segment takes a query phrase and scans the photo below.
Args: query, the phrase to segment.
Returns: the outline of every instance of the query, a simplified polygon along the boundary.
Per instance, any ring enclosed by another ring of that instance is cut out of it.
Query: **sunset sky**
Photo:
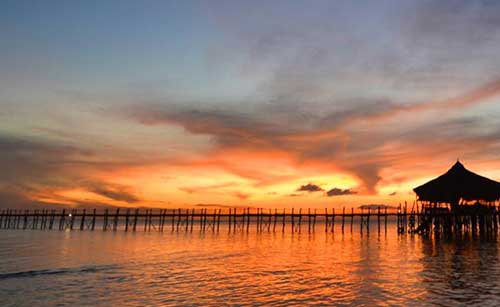
[[[500,1],[117,1],[6,1],[0,3],[0,207],[27,207],[55,205],[88,206],[106,205],[174,208],[213,205],[274,208],[355,206],[376,203],[393,205],[416,198],[411,189],[446,171],[458,158],[471,170],[500,181]]]

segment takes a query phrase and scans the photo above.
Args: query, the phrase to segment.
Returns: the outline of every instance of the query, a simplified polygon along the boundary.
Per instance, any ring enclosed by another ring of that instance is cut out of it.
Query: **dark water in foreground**
[[[315,234],[249,233],[228,234],[226,230],[219,233],[143,233],[72,231],[0,230],[0,306],[305,306],[430,306],[500,306],[500,244],[494,239],[464,238],[451,241],[428,239],[410,235],[398,236],[392,224],[386,234],[373,231],[368,235],[347,231],[343,236],[338,229],[335,234],[325,234],[319,225]]]

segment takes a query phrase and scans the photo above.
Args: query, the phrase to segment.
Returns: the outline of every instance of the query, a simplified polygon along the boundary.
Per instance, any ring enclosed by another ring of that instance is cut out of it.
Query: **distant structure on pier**
[[[422,208],[421,219],[417,232],[429,232],[433,224],[434,230],[447,232],[452,230],[475,229],[478,223],[480,230],[486,230],[497,229],[500,217],[498,213],[498,206],[500,198],[500,183],[474,173],[466,169],[463,164],[457,161],[455,165],[444,174],[414,189]]]

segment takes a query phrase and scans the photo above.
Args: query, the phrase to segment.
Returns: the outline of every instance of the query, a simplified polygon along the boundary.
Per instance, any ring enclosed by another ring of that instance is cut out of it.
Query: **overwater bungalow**
[[[422,212],[423,218],[418,229],[429,229],[433,222],[435,227],[443,227],[448,230],[455,229],[462,229],[463,226],[475,228],[478,222],[480,228],[485,225],[496,228],[498,224],[497,217],[497,208],[500,198],[500,183],[474,173],[466,169],[458,160],[455,165],[444,174],[414,189],[414,191],[417,195],[418,201],[422,206]]]

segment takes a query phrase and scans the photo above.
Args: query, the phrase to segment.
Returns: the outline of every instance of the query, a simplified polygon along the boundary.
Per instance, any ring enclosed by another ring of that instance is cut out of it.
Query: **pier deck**
[[[391,209],[383,208],[357,210],[311,209],[254,209],[246,208],[204,209],[154,209],[124,208],[97,210],[74,209],[50,210],[17,210],[5,209],[0,211],[0,229],[64,230],[141,231],[219,231],[222,224],[230,232],[255,230],[259,232],[314,232],[322,228],[326,232],[344,231],[356,228],[362,231],[374,230],[387,232],[388,218],[396,219],[398,233],[417,233],[426,234],[456,231],[473,231],[498,232],[499,216],[496,207],[488,216],[460,215],[449,213],[431,213],[417,209],[408,212],[406,205]]]

